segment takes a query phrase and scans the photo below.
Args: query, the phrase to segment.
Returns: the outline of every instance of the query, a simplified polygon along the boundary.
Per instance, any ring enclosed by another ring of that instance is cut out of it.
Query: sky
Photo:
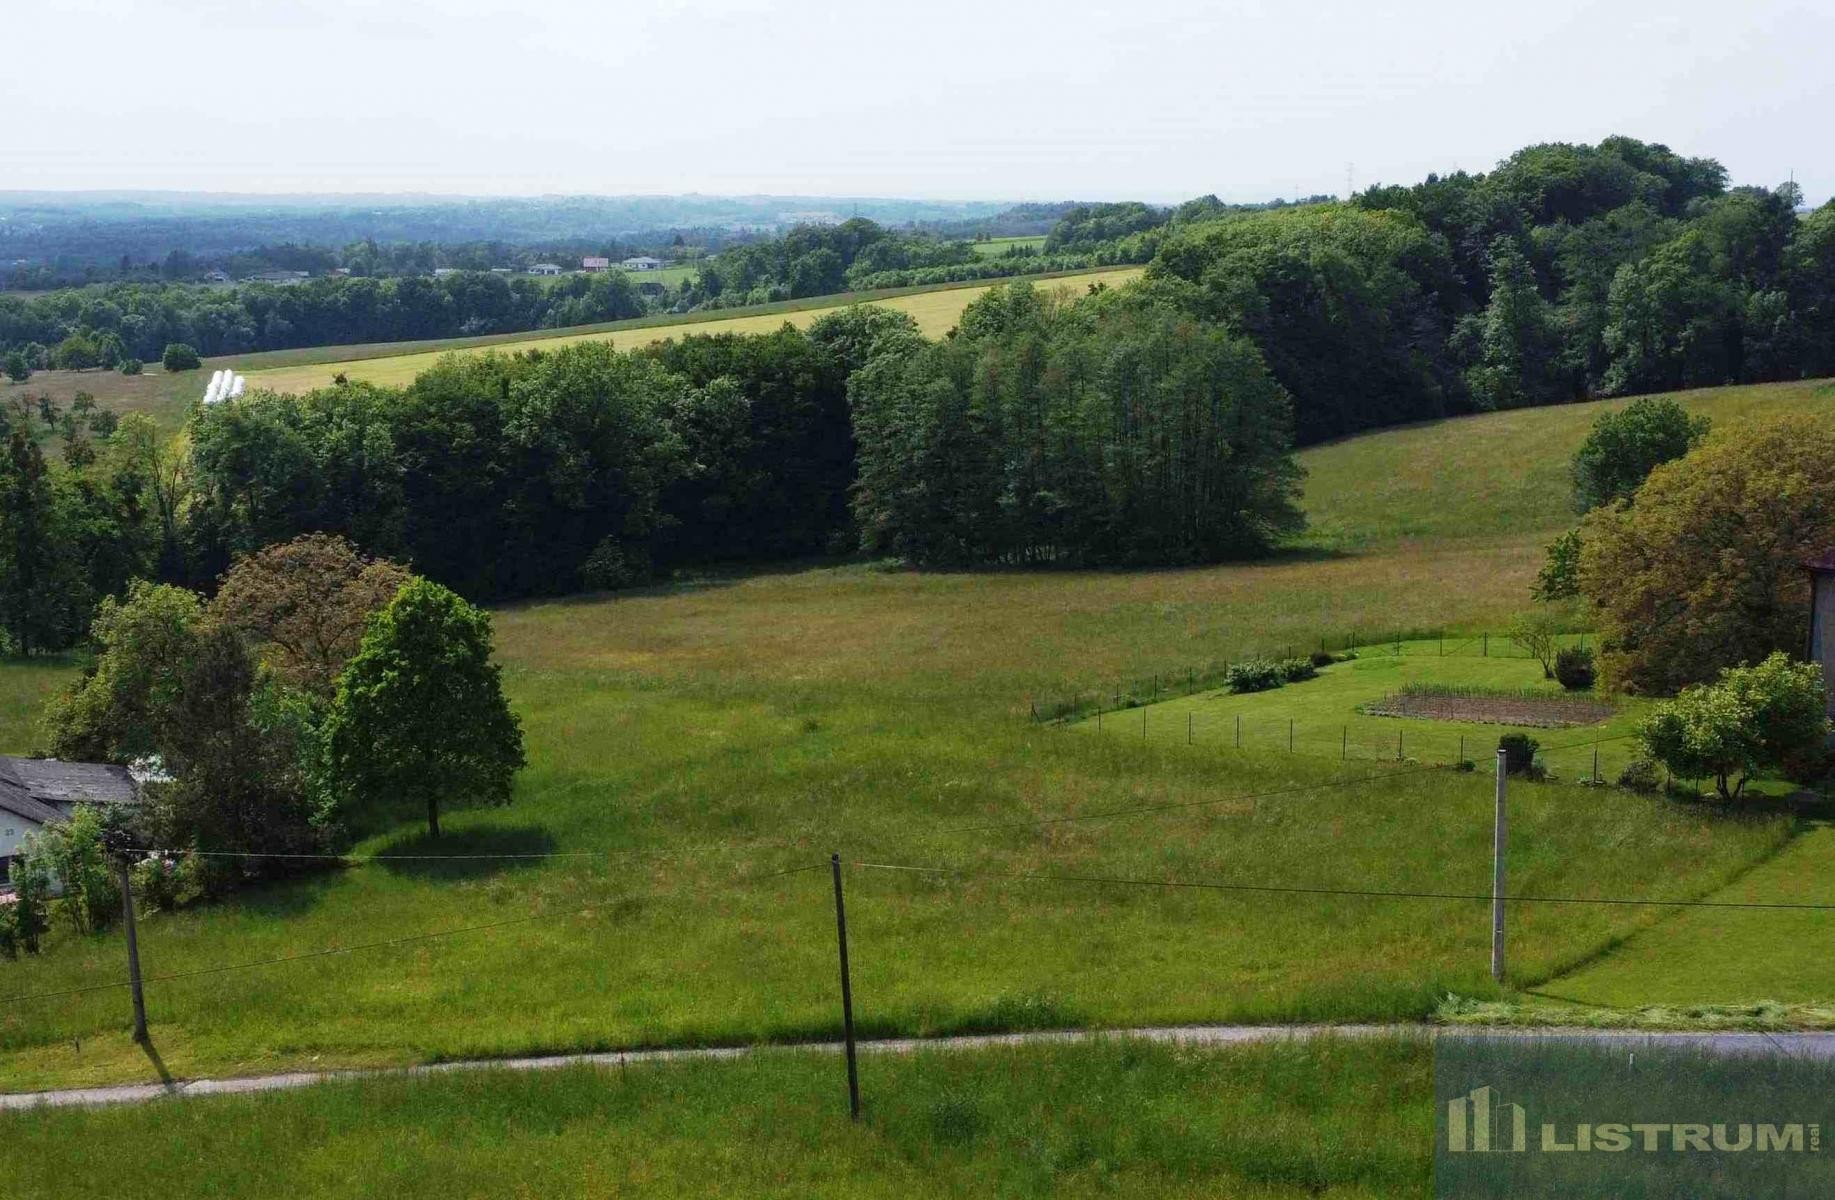
[[[1737,184],[1797,181],[1816,204],[1835,194],[1834,3],[1779,0],[1551,0],[1506,6],[1479,0],[1152,0],[932,0],[919,4],[826,0],[17,0],[6,19],[7,67],[0,75],[0,189],[159,189],[243,192],[421,192],[476,195],[750,193],[976,199],[1267,199],[1418,180],[1430,171],[1483,170],[1522,145],[1626,134],[1723,161]]]

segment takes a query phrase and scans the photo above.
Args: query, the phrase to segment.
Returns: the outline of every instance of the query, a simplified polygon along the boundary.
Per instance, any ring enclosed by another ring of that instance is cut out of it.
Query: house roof
[[[38,824],[65,819],[77,803],[136,803],[141,797],[127,768],[113,765],[0,756],[0,808]]]

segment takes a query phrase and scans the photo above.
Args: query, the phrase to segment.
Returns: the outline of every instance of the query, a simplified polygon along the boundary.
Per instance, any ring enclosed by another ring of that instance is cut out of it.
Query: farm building
[[[538,263],[529,267],[528,272],[533,275],[546,276],[557,276],[563,272],[559,264],[547,263]]]
[[[666,265],[662,260],[649,256],[635,256],[622,260],[620,266],[627,271],[639,272],[660,270]]]
[[[596,272],[609,270],[610,262],[609,258],[604,256],[584,256],[581,260],[581,267],[583,271]]]
[[[1812,589],[1809,658],[1821,665],[1829,694],[1829,712],[1831,719],[1835,719],[1835,550],[1806,564],[1812,580]]]
[[[68,819],[79,804],[136,804],[141,793],[126,767],[112,765],[0,756],[0,881],[23,840],[50,825]]]

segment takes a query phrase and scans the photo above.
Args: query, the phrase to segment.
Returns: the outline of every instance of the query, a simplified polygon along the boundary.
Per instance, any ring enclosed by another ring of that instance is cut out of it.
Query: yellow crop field
[[[603,340],[625,349],[688,334],[751,333],[771,332],[787,322],[802,329],[844,304],[793,311],[722,318],[686,319],[680,323],[580,334],[540,335],[461,352],[479,353],[486,349],[505,353],[537,347],[551,349],[578,341]],[[283,367],[247,373],[248,385],[278,391],[300,392],[330,385],[339,373],[349,380],[403,386],[449,351],[434,351]],[[966,305],[1004,281],[996,280],[980,286],[945,288],[873,302],[912,315],[927,336],[938,337],[953,327]],[[1138,277],[1144,268],[1126,266],[1038,281],[1039,287],[1080,291],[1095,281],[1114,286]]]

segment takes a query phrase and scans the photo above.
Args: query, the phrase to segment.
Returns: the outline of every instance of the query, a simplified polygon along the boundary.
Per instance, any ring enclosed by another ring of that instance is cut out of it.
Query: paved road
[[[1449,1033],[1579,1040],[1637,1046],[1656,1041],[1729,1053],[1778,1054],[1835,1060],[1835,1033],[1677,1032],[1565,1029],[1495,1029],[1392,1024],[1388,1025],[1206,1025],[1100,1030],[1040,1031],[1014,1034],[872,1040],[857,1043],[861,1053],[912,1053],[1048,1043],[1073,1043],[1108,1038],[1128,1038],[1198,1045],[1228,1045],[1325,1036],[1431,1038]],[[297,1088],[334,1080],[397,1076],[423,1076],[470,1070],[543,1070],[585,1065],[605,1067],[697,1059],[723,1060],[759,1053],[841,1053],[842,1042],[823,1042],[798,1045],[634,1051],[461,1061],[401,1068],[293,1073],[23,1093],[0,1094],[0,1110],[56,1106],[129,1104],[176,1097],[264,1092]]]

